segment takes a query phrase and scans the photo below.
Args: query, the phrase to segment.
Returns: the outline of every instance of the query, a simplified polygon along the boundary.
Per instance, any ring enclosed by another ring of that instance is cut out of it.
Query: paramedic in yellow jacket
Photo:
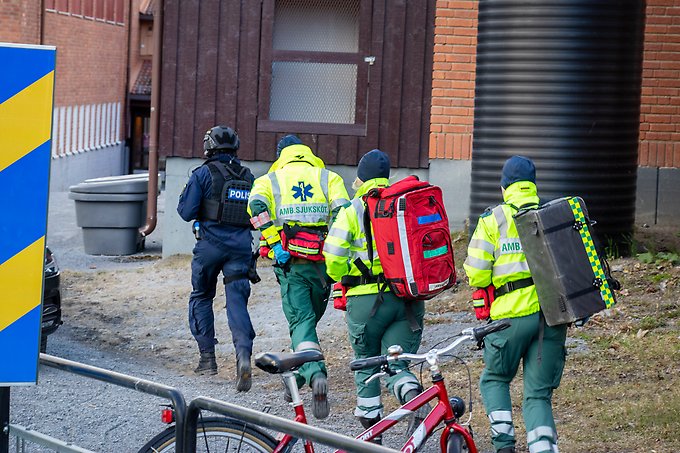
[[[502,172],[501,185],[504,203],[482,214],[468,247],[468,257],[463,265],[471,286],[485,288],[494,285],[495,297],[490,309],[491,320],[511,319],[512,327],[489,335],[484,340],[484,370],[480,380],[480,388],[487,415],[490,421],[492,440],[497,452],[515,453],[515,442],[509,386],[516,374],[519,364],[523,361],[523,382],[524,386],[522,410],[526,428],[529,453],[557,452],[557,435],[552,409],[552,393],[559,386],[565,361],[566,325],[549,327],[540,313],[539,301],[516,228],[513,216],[521,208],[537,206],[539,202],[535,181],[535,168],[532,160],[519,156],[514,156],[506,161]]]
[[[321,248],[321,240],[316,250],[309,245],[297,246],[282,243],[282,234],[289,240],[309,234],[318,239],[325,237],[332,214],[349,201],[342,177],[326,169],[323,161],[312,153],[311,149],[303,144],[297,136],[287,135],[277,145],[277,158],[267,174],[255,180],[249,199],[249,209],[252,224],[260,230],[275,259],[275,274],[280,285],[283,310],[288,322],[293,351],[321,350],[316,330],[316,326],[326,309],[329,290]],[[298,371],[298,386],[308,383],[312,387],[313,397],[312,411],[316,418],[327,418],[330,409],[327,397],[327,377],[325,365],[322,361],[304,364]]]
[[[346,320],[349,332],[349,338],[356,359],[386,354],[388,346],[400,344],[405,352],[416,353],[421,342],[424,312],[424,301],[406,301],[396,297],[387,289],[381,303],[377,302],[379,291],[374,279],[364,277],[355,263],[361,263],[371,270],[373,275],[382,274],[382,267],[377,252],[371,263],[368,256],[366,235],[364,229],[364,203],[362,197],[373,188],[389,186],[390,163],[388,155],[376,148],[363,156],[358,166],[357,177],[353,186],[357,191],[350,205],[341,210],[333,224],[324,246],[324,253],[328,275],[334,280],[351,287],[346,291],[347,301]],[[354,414],[365,429],[380,421],[383,412],[380,381],[374,380],[367,384],[363,381],[380,370],[376,368],[355,371],[355,380],[357,395],[357,403]],[[402,371],[393,376],[386,377],[388,388],[402,404],[419,394],[422,388],[416,377],[406,369],[407,362],[393,362],[391,368]],[[427,413],[425,408],[411,422],[411,428],[421,421]]]

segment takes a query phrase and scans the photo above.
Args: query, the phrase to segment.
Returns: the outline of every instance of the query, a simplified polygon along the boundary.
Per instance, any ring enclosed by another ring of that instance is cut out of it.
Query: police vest
[[[210,161],[205,163],[210,170],[212,181],[212,188],[210,196],[202,200],[199,213],[199,220],[211,220],[226,225],[251,228],[247,207],[248,200],[254,177],[246,167],[239,166],[236,170],[230,166],[218,161]]]

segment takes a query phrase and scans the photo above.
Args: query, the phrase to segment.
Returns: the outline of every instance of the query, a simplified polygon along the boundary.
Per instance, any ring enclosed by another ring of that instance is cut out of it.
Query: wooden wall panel
[[[184,157],[190,157],[197,154],[202,156],[203,150],[197,148],[194,138],[195,134],[196,88],[198,55],[199,0],[181,0],[179,7],[179,20],[180,40],[177,59],[177,81],[175,113],[174,144],[174,155]]]
[[[195,120],[194,147],[201,147],[202,143],[203,132],[217,124],[223,124],[222,119],[216,119],[217,64],[219,45],[218,41],[220,24],[219,15],[214,12],[219,12],[220,0],[201,0],[200,3],[198,36],[199,48],[197,52],[197,68],[195,92],[196,97],[195,104]]]
[[[273,13],[272,2],[254,2],[247,0],[165,0],[159,150],[163,156],[202,157],[201,141],[203,132],[212,125],[220,123],[235,127],[241,139],[240,156],[246,160],[274,161],[276,144],[283,135],[297,132],[293,129],[271,132],[257,131],[258,109],[269,108],[258,104],[264,90],[269,90],[269,82],[260,80],[259,74],[270,72],[261,62],[260,51],[265,56],[271,46],[270,38]],[[366,117],[366,132],[363,136],[299,134],[327,164],[355,165],[365,152],[379,146],[391,156],[393,166],[416,168],[428,166],[428,149],[435,0],[363,0],[361,7],[362,21],[370,21],[370,41],[363,49],[365,53],[376,57],[376,63],[369,68],[368,80],[358,80],[361,85],[368,83],[367,105],[359,114]]]
[[[418,167],[420,163],[421,120],[423,115],[422,109],[423,87],[423,82],[425,75],[423,71],[427,27],[424,26],[427,16],[426,1],[420,0],[407,2],[406,29],[409,30],[408,37],[404,43],[402,85],[402,95],[399,142],[399,161],[392,164],[396,166],[412,168]],[[429,117],[429,111],[424,114]]]
[[[174,156],[175,104],[175,96],[177,85],[177,56],[180,45],[178,33],[179,25],[179,0],[165,0],[163,14],[163,31],[160,109],[159,126],[159,153],[163,156]]]
[[[384,50],[382,88],[380,116],[380,130],[379,143],[380,149],[389,155],[392,166],[397,166],[399,162],[400,119],[402,114],[403,95],[404,48],[406,37],[405,31],[406,17],[406,0],[390,0],[387,5],[384,38],[385,45]]]

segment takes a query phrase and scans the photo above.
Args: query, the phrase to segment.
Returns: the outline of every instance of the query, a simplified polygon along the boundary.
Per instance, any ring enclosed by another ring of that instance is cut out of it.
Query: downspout
[[[146,224],[139,231],[143,238],[153,232],[157,224],[158,171],[158,162],[159,112],[160,93],[161,61],[162,28],[163,20],[163,0],[157,0],[153,21],[154,26],[153,33],[152,78],[150,117],[149,158],[149,174]]]
[[[40,5],[40,17],[39,28],[40,26],[39,35],[39,44],[42,45],[44,44],[44,35],[45,13],[45,0],[41,0]]]
[[[131,54],[132,50],[131,47],[133,10],[133,0],[129,0],[128,5],[129,12],[127,44],[127,58],[125,82],[125,102],[123,115],[123,123],[125,126],[125,138],[124,142],[127,146],[127,168],[124,168],[124,171],[130,173],[131,171],[130,159],[131,147],[131,142],[127,139],[131,136],[130,113],[130,92],[131,86],[130,82],[131,66]]]

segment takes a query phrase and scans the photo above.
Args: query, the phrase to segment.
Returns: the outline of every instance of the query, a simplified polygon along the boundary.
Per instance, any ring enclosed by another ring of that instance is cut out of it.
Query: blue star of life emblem
[[[309,198],[313,197],[312,188],[311,184],[306,184],[302,181],[300,181],[297,186],[292,187],[293,192],[293,196],[295,199],[299,199],[304,202]]]

